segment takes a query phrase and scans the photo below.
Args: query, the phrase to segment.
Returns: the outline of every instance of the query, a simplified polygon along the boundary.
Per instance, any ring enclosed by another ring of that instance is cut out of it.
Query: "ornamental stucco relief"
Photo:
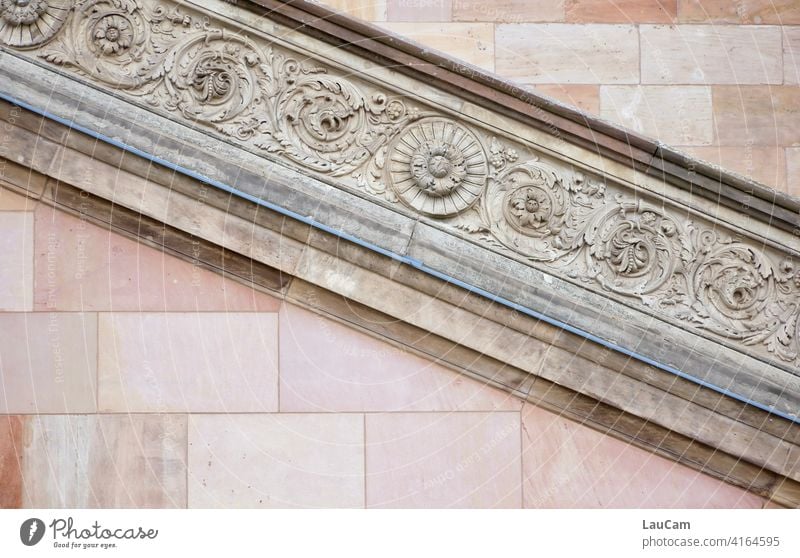
[[[695,330],[788,363],[800,364],[800,263],[789,255],[734,235],[712,219],[690,219],[686,211],[663,201],[645,198],[612,181],[575,170],[571,164],[550,158],[426,106],[421,99],[409,99],[357,77],[344,75],[268,39],[255,36],[200,11],[183,6],[139,0],[0,0],[0,43],[75,72],[89,81],[117,90],[155,110],[186,121],[255,152],[267,153],[428,217],[497,250]]]

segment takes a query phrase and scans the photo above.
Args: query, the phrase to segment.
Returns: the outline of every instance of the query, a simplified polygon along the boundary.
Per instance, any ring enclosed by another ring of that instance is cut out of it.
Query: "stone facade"
[[[689,154],[741,173],[778,190],[800,195],[800,125],[796,108],[800,103],[798,75],[800,60],[800,6],[796,1],[657,0],[506,0],[489,2],[473,0],[329,0],[324,3],[519,82],[554,98],[674,145]]]
[[[8,507],[761,507],[765,500],[522,401],[516,397],[343,325],[83,220],[0,187],[0,222],[9,249],[1,251],[2,269],[21,269],[2,283],[1,329],[17,334],[1,336],[0,505]]]
[[[2,101],[2,178],[9,188],[2,224],[6,244],[0,319],[7,330],[25,331],[26,345],[10,337],[0,341],[7,448],[2,460],[10,505],[387,507],[764,506],[768,497],[794,506],[800,477],[796,416],[800,273],[792,258],[800,245],[791,233],[795,200],[752,186],[727,188],[725,203],[694,195],[716,182],[690,172],[688,186],[663,146],[614,130],[595,146],[579,143],[574,119],[553,129],[453,95],[445,78],[432,85],[254,15],[259,8],[210,2],[204,7],[145,0],[56,2],[3,5],[0,66],[11,78],[3,92],[32,105],[24,110]],[[586,27],[562,20],[555,3],[546,22],[504,21],[510,42],[551,34],[599,70],[590,80],[581,68],[545,58],[532,67],[504,62],[536,86],[559,88],[547,75],[596,95],[598,110],[610,103],[670,104],[676,94],[668,76],[681,72],[683,98],[697,109],[690,126],[675,128],[669,138],[678,143],[714,141],[716,127],[735,129],[739,121],[702,108],[733,85],[714,62],[742,44],[735,29],[716,37],[700,25],[686,31],[711,52],[707,68],[670,67],[644,75],[643,25],[605,21],[588,41],[575,38]],[[133,494],[123,481],[96,482],[86,471],[112,468],[153,488]],[[482,17],[483,5],[464,3],[445,13],[426,3],[427,18]],[[766,48],[765,83],[777,83],[780,50]],[[563,331],[560,318],[608,342],[605,348]],[[759,409],[696,384],[723,385],[763,406]],[[675,46],[665,30],[650,24],[663,52]],[[726,484],[651,453],[659,453],[747,489]],[[792,119],[791,87],[775,104]],[[773,41],[774,26],[758,26],[753,36]],[[698,72],[715,76],[720,86],[698,86]],[[513,308],[544,308],[548,322]],[[482,53],[500,66],[499,43]],[[48,476],[42,454],[61,459]],[[638,10],[642,18],[660,21],[660,10]],[[780,126],[773,128],[785,142],[792,132]],[[768,121],[761,116],[757,128],[767,135]],[[622,348],[642,350],[629,361]],[[634,127],[642,117],[623,111]],[[621,136],[629,153],[619,159]],[[661,112],[646,122],[658,128]],[[691,381],[673,367],[697,374]]]

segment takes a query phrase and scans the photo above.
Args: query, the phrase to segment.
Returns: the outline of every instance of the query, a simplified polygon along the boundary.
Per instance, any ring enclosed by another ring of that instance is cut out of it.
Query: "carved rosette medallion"
[[[453,216],[472,206],[482,194],[488,174],[487,160],[484,150],[474,134],[460,124],[441,118],[428,118],[420,121],[402,131],[389,146],[387,160],[388,179],[399,199],[408,206],[428,216],[439,217]]]
[[[0,43],[14,47],[25,48],[34,47],[44,43],[53,37],[61,27],[66,19],[72,6],[72,0],[0,0]]]
[[[587,231],[585,236],[587,263],[590,275],[608,290],[630,296],[640,296],[654,292],[669,280],[680,261],[682,238],[675,221],[659,209],[641,203],[629,201],[620,203],[613,211],[601,214]]]
[[[489,228],[498,240],[510,248],[536,259],[553,260],[564,251],[554,245],[554,239],[563,231],[569,204],[569,194],[555,170],[544,164],[537,162],[528,162],[510,168],[498,176],[491,179],[486,199],[486,208]]]

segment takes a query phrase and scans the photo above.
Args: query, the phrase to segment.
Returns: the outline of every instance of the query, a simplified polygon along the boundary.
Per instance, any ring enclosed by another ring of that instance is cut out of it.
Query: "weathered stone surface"
[[[0,211],[0,311],[29,311],[33,309],[33,216],[31,212],[21,211]]]
[[[22,505],[31,508],[181,508],[186,506],[186,417],[179,415],[51,415],[30,416],[22,419],[24,445],[15,447],[24,483]]]
[[[574,23],[594,24],[599,23],[669,23],[674,22],[678,14],[678,0],[616,0],[610,3],[606,0],[565,0],[566,21]]]
[[[501,24],[496,27],[496,70],[503,75],[523,83],[563,83],[588,84],[611,83],[637,83],[639,79],[639,40],[637,28],[629,25],[604,25],[586,26],[567,24]]]
[[[7,333],[0,336],[0,413],[18,414],[31,413],[92,413],[96,411],[97,333],[97,319],[94,313],[38,313],[0,313],[0,330]]]
[[[452,0],[386,0],[387,16],[387,20],[391,22],[450,22],[452,14]]]
[[[128,313],[100,314],[98,399],[100,411],[125,412],[269,412],[278,410],[278,333],[277,314],[273,313]]]
[[[550,84],[540,84],[535,86],[536,91],[593,114],[600,114],[600,88],[596,85],[572,85]]]
[[[601,86],[600,91],[601,116],[637,131],[659,138],[664,141],[676,145],[706,145],[711,143],[714,138],[712,115],[712,99],[710,87],[639,86]]]
[[[36,277],[35,304],[37,310],[80,311],[96,310],[105,311],[259,311],[264,312],[277,311],[279,304],[277,300],[218,274],[97,226],[81,216],[73,216],[52,207],[40,206],[36,212]]]
[[[800,148],[786,148],[787,182],[788,192],[795,196],[800,197]]]
[[[189,508],[364,508],[364,416],[357,414],[218,414],[214,415],[192,415],[189,419]]]
[[[369,0],[367,3],[362,0],[323,0],[321,3],[338,11],[357,18],[372,21],[382,21],[386,20],[387,0]]]
[[[367,508],[519,508],[521,503],[520,468],[520,433],[519,412],[474,413],[408,413],[370,414],[366,416],[366,434]]]
[[[704,147],[692,146],[684,146],[679,148],[692,156],[719,166],[739,173],[748,178],[759,182],[780,191],[787,192],[787,161],[784,148],[779,146],[766,147],[751,145],[743,146],[708,146]]]
[[[380,24],[383,28],[401,35],[428,47],[452,54],[464,61],[491,71],[495,70],[495,59],[494,32],[493,25],[486,23],[449,23],[393,22]]]
[[[782,27],[783,39],[783,50],[784,84],[800,85],[800,27]],[[797,9],[798,15],[798,23],[800,23],[800,5]]]
[[[783,82],[781,30],[775,27],[754,27],[745,29],[726,26],[685,25],[679,26],[664,26],[642,25],[640,29],[641,37],[642,83],[649,84],[779,84]]]
[[[490,21],[501,23],[546,22],[558,22],[564,20],[564,0],[539,0],[535,3],[527,0],[497,0],[490,2],[479,0],[452,0],[452,20],[457,21],[479,21],[483,22]]]
[[[529,508],[760,508],[763,499],[657,456],[651,454],[554,414],[526,404],[522,417],[524,507]]]
[[[280,317],[281,364],[280,368],[281,392],[280,396],[281,412],[423,411],[460,411],[519,410],[522,404],[518,398],[455,373],[429,360],[413,355],[347,327],[292,305],[283,306]]]
[[[797,109],[800,104],[800,88],[785,86],[768,87],[764,86],[731,86],[716,86],[712,88],[716,142],[721,145],[778,145],[787,146],[800,145],[800,139],[795,131],[800,129],[800,113]]]
[[[741,0],[734,2],[727,0],[678,0],[679,21],[689,23],[712,22],[716,23],[765,24],[791,25],[800,24],[800,7],[795,0]]]

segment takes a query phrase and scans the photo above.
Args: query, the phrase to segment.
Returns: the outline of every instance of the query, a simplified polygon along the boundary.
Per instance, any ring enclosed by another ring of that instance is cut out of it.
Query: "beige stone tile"
[[[386,0],[321,0],[321,3],[337,11],[343,12],[350,16],[369,21],[386,21]]]
[[[488,70],[493,71],[495,54],[493,25],[489,23],[389,23],[380,25],[390,31],[469,63]]]
[[[35,206],[35,201],[23,195],[16,193],[9,189],[0,186],[0,211],[32,211]]]
[[[277,315],[273,313],[103,313],[99,319],[99,406],[101,410],[120,412],[268,412],[278,410],[278,362]]]
[[[358,508],[364,506],[364,479],[363,414],[228,414],[224,415],[191,415],[189,426],[189,506],[193,508]]]
[[[47,178],[45,175],[36,172],[25,166],[4,158],[0,157],[0,185],[11,187],[38,199],[44,189]]]
[[[695,23],[700,22],[758,24],[774,24],[787,25],[800,23],[800,4],[795,0],[678,0],[679,21]]]
[[[762,86],[714,86],[712,90],[716,137],[714,143],[721,145],[769,145],[800,146],[800,88],[787,86],[770,87]]]
[[[519,412],[496,412],[492,413],[395,413],[366,415],[366,430],[367,506],[373,508],[517,508],[521,501],[520,474],[520,435]]]
[[[497,73],[511,79],[525,83],[566,83],[589,84],[612,83],[639,83],[639,44],[637,28],[631,25],[518,24],[501,24],[496,27],[496,66]]]
[[[565,0],[566,10],[565,8],[567,22],[584,23],[673,23],[677,16],[677,0]]]
[[[599,86],[595,85],[573,85],[551,84],[542,84],[534,86],[534,90],[563,102],[574,106],[592,114],[599,114],[600,110],[600,103]]]
[[[783,80],[782,45],[781,32],[777,27],[749,27],[702,25],[680,25],[676,26],[640,25],[641,43],[642,84],[780,84]]]
[[[292,305],[285,305],[280,314],[280,351],[281,411],[433,411],[521,409],[521,401],[507,393],[445,368],[431,361],[409,353],[354,329]]]
[[[710,87],[688,86],[601,86],[600,91],[600,116],[636,131],[653,137],[669,144],[694,145],[706,145],[713,142],[712,100]]]
[[[29,311],[33,309],[33,216],[32,212],[8,211],[0,211],[0,311]]]
[[[786,151],[787,179],[787,192],[797,197],[800,197],[800,148],[787,148]]]
[[[564,20],[564,0],[538,0],[534,2],[527,0],[497,0],[493,1],[479,0],[452,0],[452,17],[454,21],[472,21],[513,23],[536,22],[559,22]]]
[[[0,376],[0,413],[90,413],[96,411],[97,330],[96,314],[66,313],[0,313]]]
[[[779,146],[738,146],[732,147],[710,146],[702,147],[684,146],[679,149],[697,158],[707,161],[727,170],[731,170],[751,179],[780,191],[787,191],[786,162],[783,148]]]
[[[36,253],[35,308],[41,310],[190,311],[277,311],[279,304],[277,300],[237,282],[178,258],[51,207],[42,205],[36,209],[35,233]]]
[[[387,20],[394,22],[449,22],[451,19],[451,0],[386,0],[387,4]]]
[[[783,37],[783,50],[784,80],[784,84],[800,84],[800,26],[796,27],[785,27],[782,29]],[[798,9],[800,9],[800,2],[798,2]]]
[[[526,508],[761,508],[762,498],[593,430],[583,425],[527,404],[522,420],[524,500]]]
[[[43,415],[26,417],[20,457],[23,482],[23,506],[33,508],[163,508],[186,507],[186,417],[178,415]]]

